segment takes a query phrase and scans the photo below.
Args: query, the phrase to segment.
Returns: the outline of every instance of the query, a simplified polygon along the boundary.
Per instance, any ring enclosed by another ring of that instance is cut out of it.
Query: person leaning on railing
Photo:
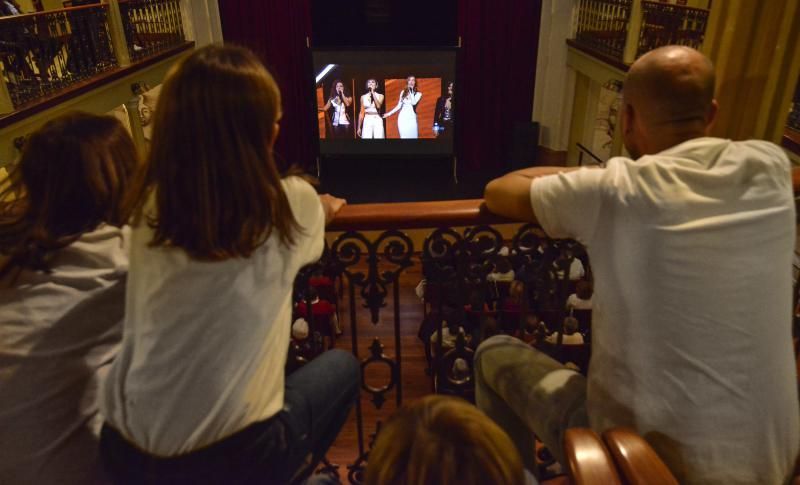
[[[791,267],[795,236],[795,213],[789,160],[780,148],[766,141],[734,141],[707,137],[717,112],[713,64],[700,53],[688,47],[668,46],[647,53],[632,65],[625,80],[622,116],[624,143],[633,158],[613,157],[604,169],[531,168],[512,173],[491,182],[485,189],[486,206],[494,213],[539,223],[551,238],[573,237],[586,245],[594,273],[595,286],[591,364],[587,380],[517,340],[502,336],[488,340],[476,351],[476,403],[500,423],[516,443],[527,466],[533,467],[533,430],[564,465],[561,442],[567,427],[590,425],[599,432],[615,426],[630,426],[647,439],[681,483],[786,483],[800,448],[800,417],[791,338]]]
[[[100,384],[120,347],[130,234],[124,223],[128,217],[122,206],[123,195],[138,164],[135,146],[122,123],[111,117],[72,112],[49,121],[30,136],[13,171],[10,183],[0,182],[0,378],[0,483],[7,485],[45,483],[86,484],[107,483],[97,454],[101,420],[97,400]]]
[[[106,421],[101,437],[101,455],[114,480],[120,483],[290,483],[310,473],[336,437],[359,393],[359,364],[350,353],[331,349],[284,379],[291,323],[293,282],[300,268],[319,259],[323,251],[325,225],[345,201],[317,194],[312,186],[300,176],[282,175],[275,164],[272,149],[279,130],[280,94],[274,79],[250,51],[231,46],[209,46],[196,51],[179,63],[165,80],[155,115],[152,145],[147,162],[133,186],[129,201],[133,209],[131,256],[122,349],[101,392],[101,408]]]

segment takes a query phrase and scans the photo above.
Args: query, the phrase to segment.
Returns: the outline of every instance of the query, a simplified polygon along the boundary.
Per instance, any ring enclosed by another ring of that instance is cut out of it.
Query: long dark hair
[[[51,120],[28,137],[19,162],[10,174],[10,184],[0,192],[0,253],[10,257],[0,269],[0,276],[4,276],[13,268],[28,268],[38,270],[48,270],[47,259],[50,254],[74,242],[82,235],[93,230],[103,223],[119,226],[126,222],[128,215],[123,206],[124,193],[138,164],[137,153],[129,134],[121,123],[113,117],[74,112]]]
[[[348,98],[346,85],[345,85],[341,80],[337,79],[336,80],[335,79],[331,85],[330,94],[329,100],[338,97],[338,94],[336,90],[336,85],[340,83],[343,85],[342,95]]]
[[[141,177],[137,180],[129,202],[138,219],[144,215],[155,233],[150,245],[182,248],[193,259],[210,261],[249,256],[268,239],[274,228],[283,244],[292,245],[298,226],[281,183],[281,175],[275,163],[272,148],[281,112],[280,92],[274,79],[253,53],[241,47],[213,45],[197,50],[181,62],[164,83],[155,114],[151,150]],[[143,209],[152,191],[155,211]]]

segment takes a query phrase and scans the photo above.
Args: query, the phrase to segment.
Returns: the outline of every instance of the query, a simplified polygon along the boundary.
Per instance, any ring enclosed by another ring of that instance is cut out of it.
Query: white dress
[[[418,138],[418,130],[416,113],[413,108],[421,99],[422,93],[416,92],[410,96],[404,96],[405,90],[401,92],[399,101],[397,106],[385,116],[393,115],[399,108],[398,123],[398,130],[400,134],[400,138],[407,139],[414,139]]]

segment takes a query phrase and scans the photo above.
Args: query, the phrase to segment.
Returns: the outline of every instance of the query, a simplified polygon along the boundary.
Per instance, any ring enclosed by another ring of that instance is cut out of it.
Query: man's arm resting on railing
[[[531,203],[530,188],[533,179],[544,176],[573,171],[581,167],[532,167],[509,173],[490,182],[485,189],[484,196],[487,207],[492,213],[520,221],[537,222]]]

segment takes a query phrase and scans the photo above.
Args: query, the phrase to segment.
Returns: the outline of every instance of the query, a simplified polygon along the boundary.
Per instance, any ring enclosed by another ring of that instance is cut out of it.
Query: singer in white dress
[[[422,97],[422,93],[416,91],[416,80],[414,76],[407,77],[407,86],[400,94],[400,98],[396,107],[382,116],[387,118],[399,110],[398,121],[398,130],[400,134],[400,138],[407,139],[414,139],[418,138],[418,128],[415,107]]]

